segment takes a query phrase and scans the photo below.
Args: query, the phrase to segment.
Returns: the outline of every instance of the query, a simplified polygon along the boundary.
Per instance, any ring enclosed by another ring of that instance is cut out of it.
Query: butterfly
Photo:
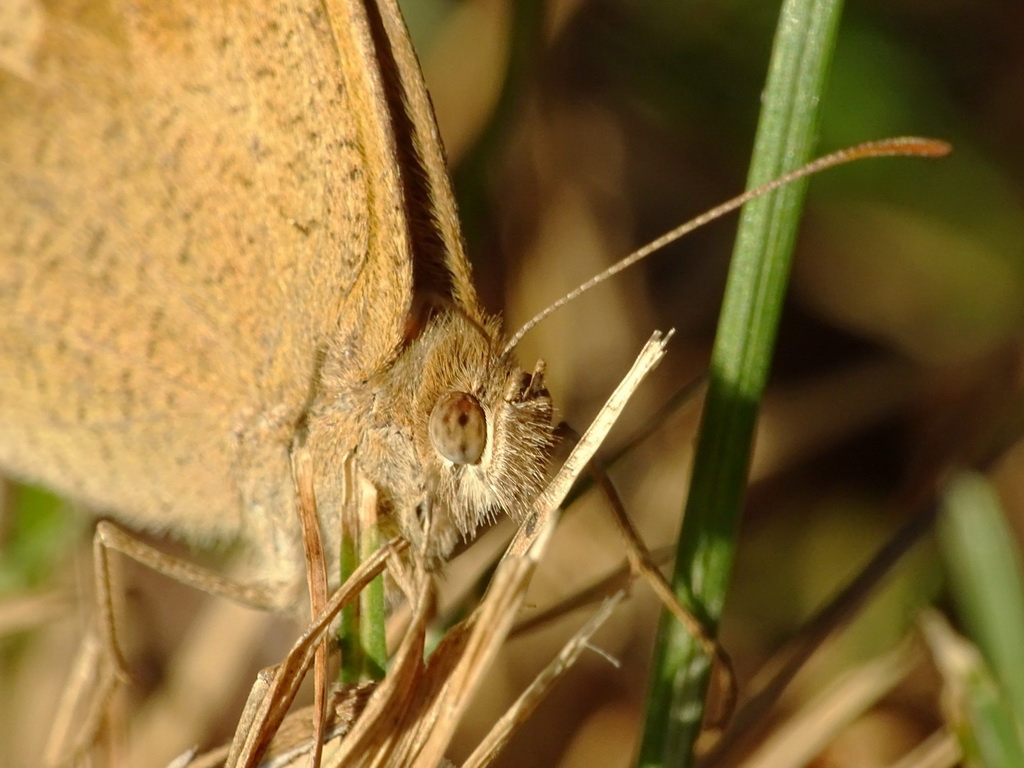
[[[497,321],[481,310],[472,288],[439,142],[413,53],[393,5],[350,3],[324,10],[299,4],[278,7],[273,17],[247,9],[176,6],[51,24],[33,78],[10,87],[10,116],[0,157],[7,179],[4,202],[16,220],[0,245],[15,267],[5,289],[4,337],[0,462],[15,473],[50,485],[139,527],[177,533],[198,542],[236,536],[251,546],[271,605],[294,604],[301,563],[288,458],[297,442],[313,455],[318,507],[329,548],[335,547],[349,491],[342,468],[351,467],[378,490],[379,511],[418,548],[438,559],[496,509],[520,514],[541,486],[550,439],[551,406],[539,371],[523,372],[505,349]],[[48,370],[62,371],[56,382],[42,376]]]
[[[3,259],[0,466],[143,529],[171,533],[196,542],[237,537],[250,547],[273,605],[288,605],[303,574],[288,454],[300,438],[313,456],[317,502],[328,548],[336,552],[345,497],[343,465],[348,462],[379,491],[382,518],[436,558],[494,512],[517,512],[539,491],[551,438],[551,404],[541,377],[522,372],[504,345],[498,320],[484,313],[474,291],[437,130],[413,50],[395,4],[346,2],[330,8],[298,1],[274,7],[178,3],[96,18],[49,18],[31,80],[7,82],[0,162],[8,221],[0,242]]]

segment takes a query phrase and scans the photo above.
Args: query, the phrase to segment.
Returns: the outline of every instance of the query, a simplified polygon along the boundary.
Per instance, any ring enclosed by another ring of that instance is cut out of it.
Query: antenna
[[[596,275],[547,307],[531,319],[514,334],[501,353],[506,354],[517,345],[526,334],[542,321],[559,309],[592,288],[694,230],[729,213],[747,203],[792,182],[826,169],[861,159],[890,156],[943,157],[952,151],[951,145],[941,140],[913,137],[900,137],[862,143],[818,158],[761,186],[743,193],[717,206],[670,231],[630,254],[604,271]]]

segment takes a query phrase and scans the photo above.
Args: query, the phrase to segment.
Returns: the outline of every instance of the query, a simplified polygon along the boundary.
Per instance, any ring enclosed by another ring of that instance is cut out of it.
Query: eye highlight
[[[451,392],[439,398],[430,415],[429,426],[430,439],[438,453],[455,464],[475,464],[479,462],[486,446],[487,436],[486,416],[478,400],[470,394],[462,392]]]

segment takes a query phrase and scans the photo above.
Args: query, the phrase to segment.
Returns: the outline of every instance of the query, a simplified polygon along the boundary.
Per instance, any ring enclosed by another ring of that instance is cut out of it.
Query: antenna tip
[[[861,145],[856,155],[870,157],[892,155],[899,155],[925,157],[943,157],[950,154],[954,147],[948,142],[937,139],[918,137],[897,137]]]

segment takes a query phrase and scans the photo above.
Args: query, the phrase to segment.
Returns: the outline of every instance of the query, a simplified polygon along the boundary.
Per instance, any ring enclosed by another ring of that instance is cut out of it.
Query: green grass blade
[[[387,656],[385,631],[386,625],[386,612],[383,576],[379,576],[366,586],[359,596],[359,600],[347,605],[340,613],[337,640],[341,656],[338,680],[343,684],[352,684],[366,679],[381,680],[386,670]],[[340,578],[342,584],[362,562],[374,554],[380,545],[380,537],[375,527],[370,526],[359,532],[357,541],[350,535],[343,535],[339,554]]]
[[[370,680],[383,680],[387,666],[386,623],[387,618],[384,579],[382,574],[369,583],[360,595],[360,609],[361,613],[360,632],[361,645],[365,656],[366,673]],[[364,561],[373,555],[381,546],[380,536],[377,528],[373,527],[361,535],[361,560]]]
[[[945,496],[937,531],[955,602],[971,637],[984,655],[1018,722],[1017,739],[1024,731],[1021,727],[1021,715],[1024,711],[1024,580],[1014,536],[1008,525],[996,493],[984,477],[974,473],[963,473],[955,478]]]
[[[943,702],[949,727],[956,737],[961,751],[963,764],[972,768],[1017,768],[1024,764],[1024,742],[1018,720],[1009,704],[1005,691],[975,645],[955,632],[939,614],[926,614],[922,619],[921,625],[936,664],[944,680]]]
[[[744,207],[712,357],[710,381],[673,579],[675,591],[711,628],[717,627],[730,575],[740,510],[743,502],[755,419],[769,370],[805,185],[800,181]],[[805,162],[813,154],[818,116],[842,4],[839,0],[787,0],[781,10],[748,183],[757,186]],[[690,765],[693,744],[699,732],[709,672],[708,659],[679,624],[663,618],[656,647],[639,766]]]

